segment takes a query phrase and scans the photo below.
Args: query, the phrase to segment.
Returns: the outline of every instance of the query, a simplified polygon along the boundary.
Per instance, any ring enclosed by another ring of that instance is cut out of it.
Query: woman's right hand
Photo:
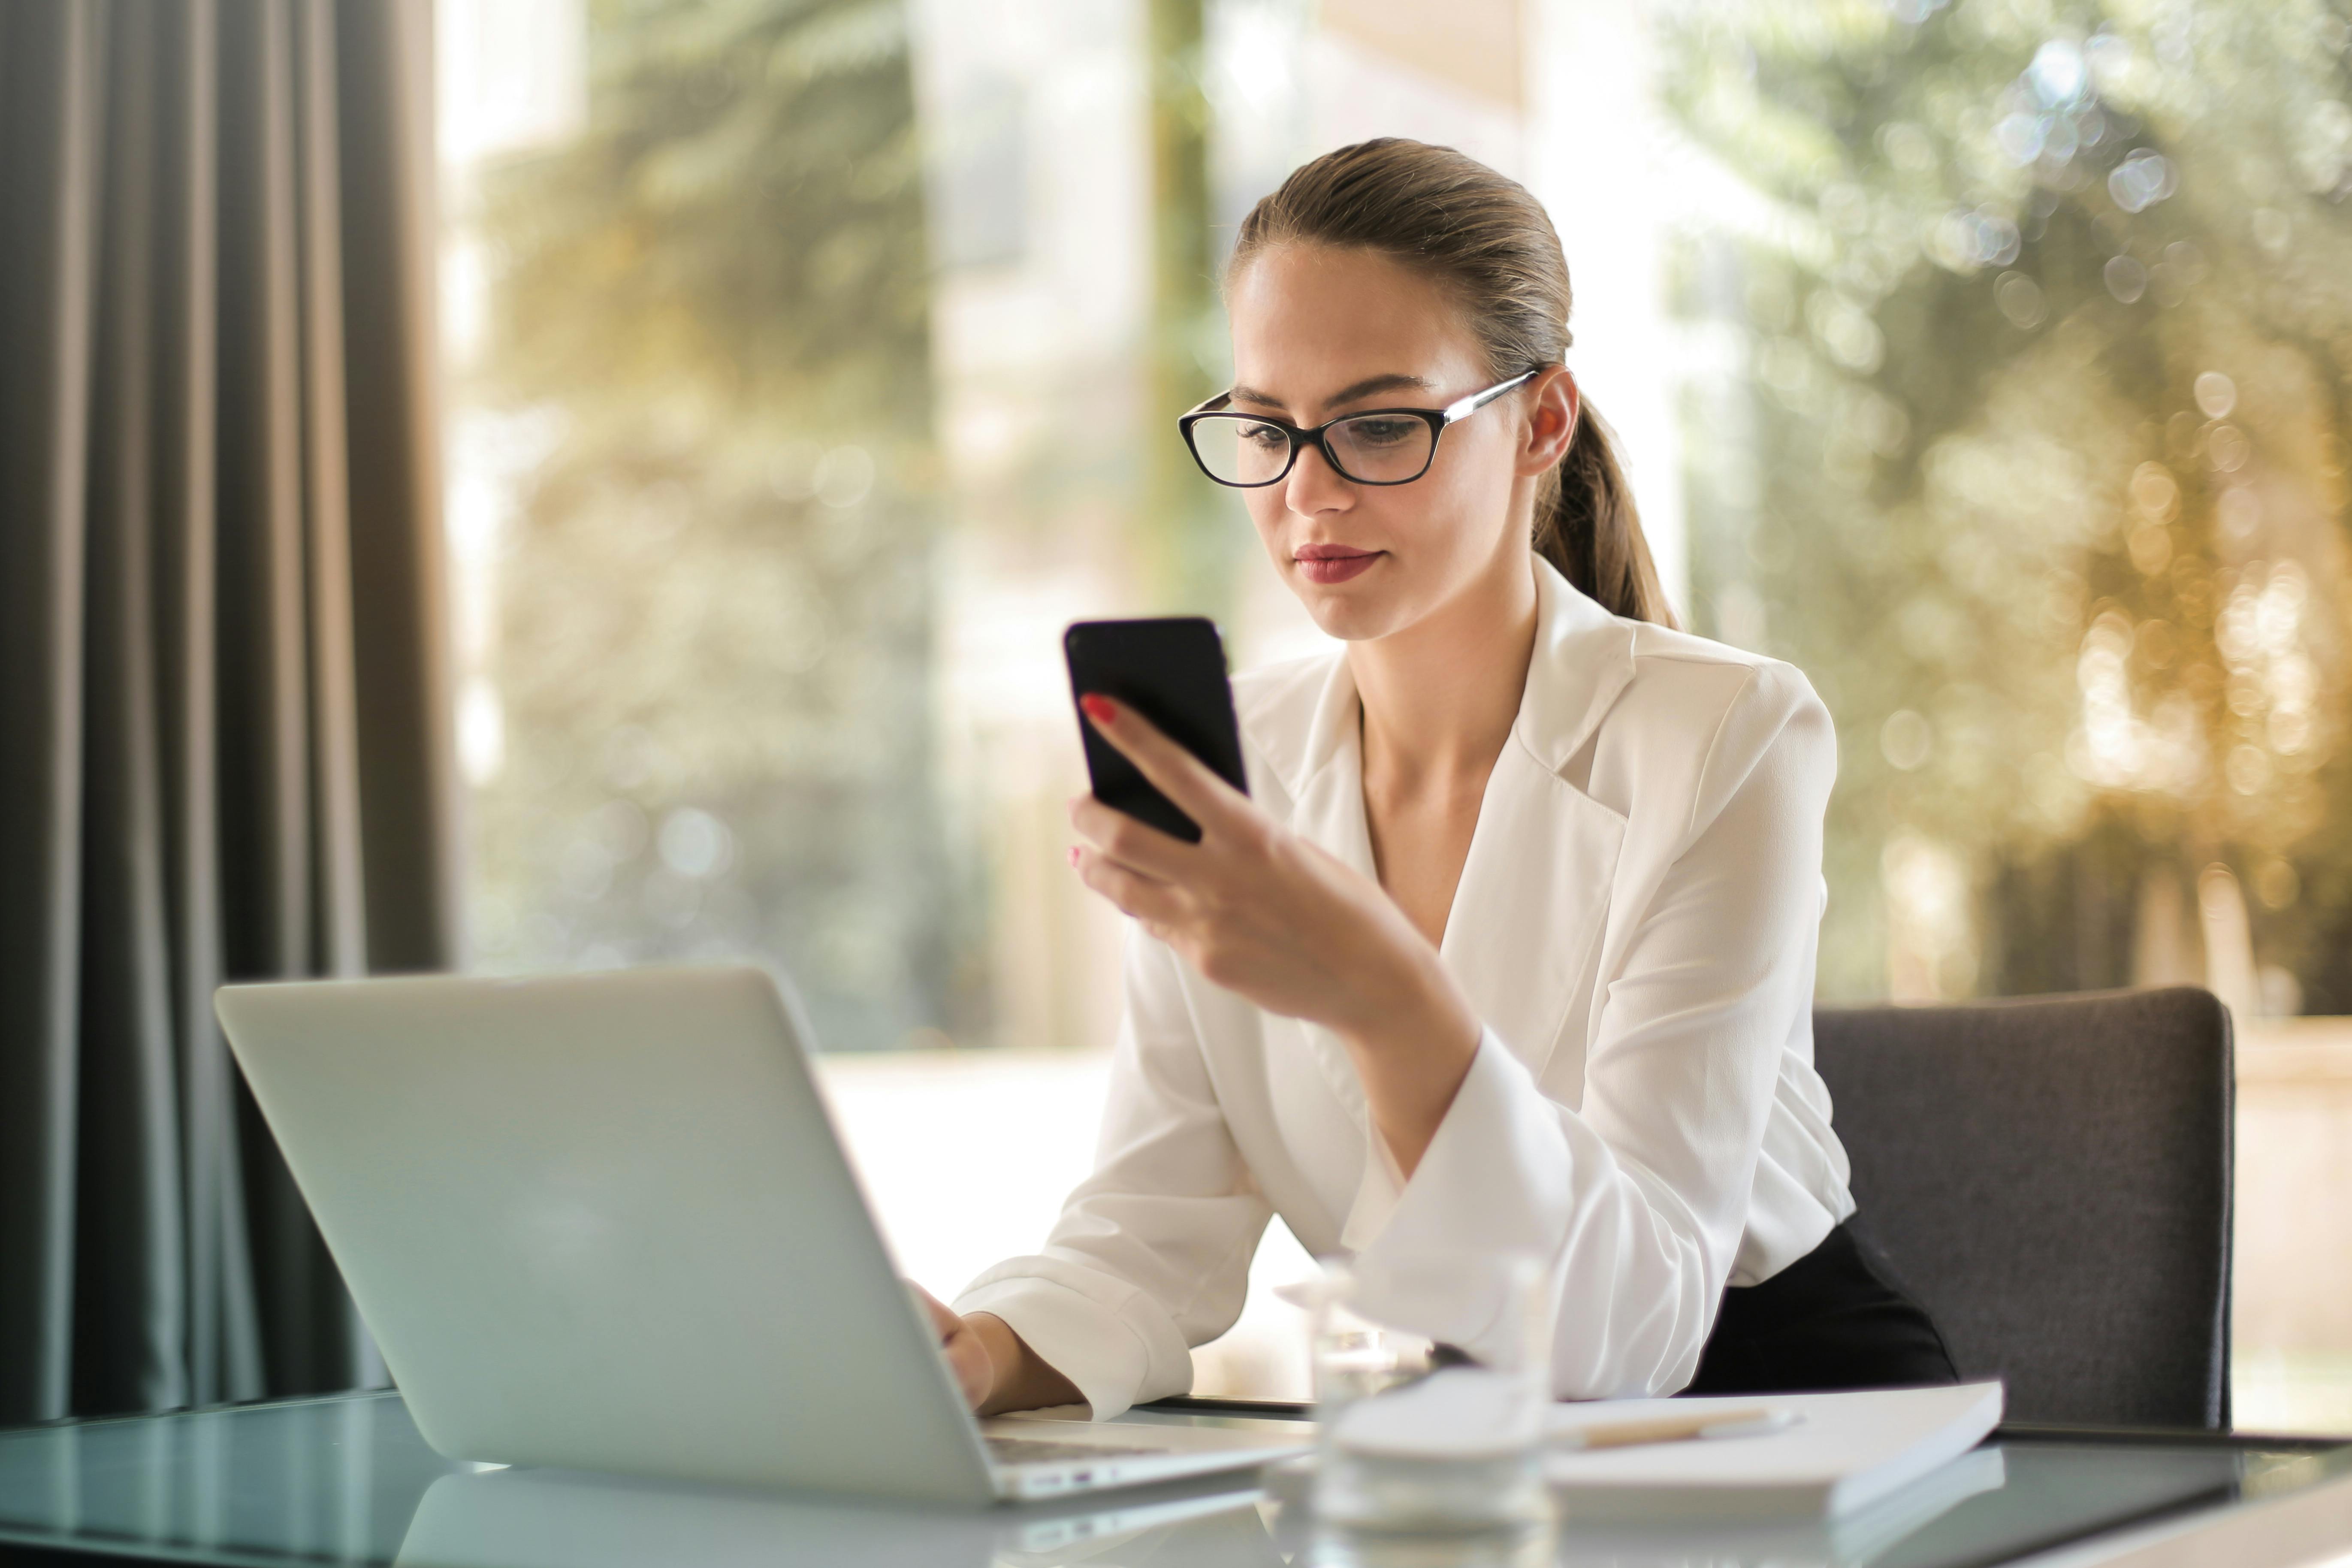
[[[1084,1403],[1084,1397],[1066,1377],[1037,1356],[1003,1320],[991,1313],[960,1315],[910,1280],[908,1285],[923,1304],[937,1332],[944,1356],[969,1405],[982,1416],[1007,1411]]]

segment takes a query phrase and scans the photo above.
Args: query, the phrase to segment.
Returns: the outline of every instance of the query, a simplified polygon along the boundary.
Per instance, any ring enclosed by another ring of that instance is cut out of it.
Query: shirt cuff
[[[1534,1256],[1549,1267],[1564,1244],[1572,1206],[1573,1161],[1556,1106],[1542,1092],[1525,1066],[1490,1029],[1427,1149],[1379,1230],[1358,1252],[1360,1266],[1370,1272],[1409,1264],[1412,1258],[1473,1250],[1517,1250]],[[1441,1337],[1476,1353],[1475,1338],[1493,1324],[1481,1313],[1441,1325]]]
[[[1339,1247],[1350,1256],[1362,1250],[1385,1229],[1407,1184],[1407,1179],[1383,1135],[1368,1115],[1364,1131],[1366,1148],[1360,1184],[1339,1234]]]
[[[1097,1422],[1112,1419],[1141,1400],[1188,1393],[1192,1373],[1190,1354],[1171,1323],[1157,1333],[1102,1297],[1107,1286],[1134,1306],[1135,1289],[1100,1279],[1060,1260],[1039,1257],[1009,1260],[983,1273],[950,1306],[960,1315],[983,1310],[1001,1318],[1033,1352],[1076,1387]]]

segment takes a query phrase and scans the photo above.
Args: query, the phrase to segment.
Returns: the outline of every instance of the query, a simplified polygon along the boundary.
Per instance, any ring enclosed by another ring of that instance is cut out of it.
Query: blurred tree
[[[1210,108],[1203,85],[1205,31],[1204,0],[1146,0],[1152,184],[1151,310],[1144,430],[1143,563],[1146,594],[1166,608],[1218,616],[1228,607],[1234,539],[1231,505],[1200,473],[1174,430],[1176,416],[1221,390],[1217,375],[1227,350],[1214,274],[1218,258],[1211,226]]]
[[[1842,776],[1832,805],[1822,985],[1828,995],[2034,991],[2198,974],[2200,873],[2218,862],[2248,891],[2261,957],[2296,974],[2312,1006],[2352,1011],[2352,762],[2345,752],[2346,458],[2352,374],[2352,27],[2341,0],[2214,0],[2200,5],[2016,0],[1692,0],[1666,15],[1674,112],[1758,199],[1681,248],[1683,309],[1698,331],[1727,334],[1742,373],[1691,392],[1691,510],[1703,629],[1790,658],[1811,673],[1840,721]],[[2230,880],[2203,878],[2208,911],[2228,915]]]
[[[891,1046],[913,1030],[961,1026],[982,1003],[951,858],[940,836],[929,756],[932,552],[926,241],[905,20],[898,0],[592,0],[589,124],[572,142],[492,172],[481,224],[493,255],[493,331],[475,399],[506,410],[473,434],[512,453],[524,491],[499,568],[505,765],[478,795],[483,955],[493,965],[599,965],[668,957],[775,957],[791,970],[831,1047]]]

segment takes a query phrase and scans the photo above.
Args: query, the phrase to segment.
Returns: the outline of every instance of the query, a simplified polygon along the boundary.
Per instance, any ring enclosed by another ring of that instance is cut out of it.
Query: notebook
[[[1546,1418],[1549,1433],[1629,1421],[1700,1415],[1708,1411],[1790,1410],[1800,1417],[1791,1427],[1759,1436],[1684,1441],[1590,1450],[1554,1450],[1546,1457],[1548,1479],[1570,1517],[1593,1521],[1727,1519],[1831,1519],[1850,1515],[1970,1451],[1998,1426],[2003,1410],[2002,1384],[1991,1382],[1948,1386],[1805,1394],[1587,1402],[1552,1406]]]
[[[1561,1560],[1579,1568],[1626,1568],[1630,1564],[1766,1563],[1775,1568],[1868,1568],[1969,1500],[2000,1489],[2007,1482],[2005,1458],[1999,1445],[1988,1445],[1969,1452],[1863,1508],[1837,1518],[1751,1519],[1709,1516],[1697,1519],[1593,1520],[1577,1514],[1569,1526],[1572,1547]]]

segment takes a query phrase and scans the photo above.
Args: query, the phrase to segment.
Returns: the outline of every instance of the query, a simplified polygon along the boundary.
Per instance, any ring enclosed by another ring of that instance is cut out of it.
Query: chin
[[[1305,608],[1324,634],[1341,641],[1370,641],[1388,635],[1408,623],[1411,617],[1391,595],[1348,594],[1345,584],[1337,589],[1309,584],[1298,595]]]

